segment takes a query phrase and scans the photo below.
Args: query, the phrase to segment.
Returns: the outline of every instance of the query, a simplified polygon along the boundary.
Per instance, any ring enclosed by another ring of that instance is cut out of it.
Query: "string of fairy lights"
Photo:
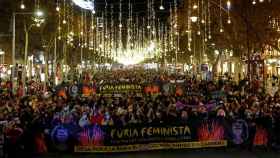
[[[86,64],[89,61],[99,62],[116,61],[123,64],[134,64],[139,63],[147,59],[162,59],[167,63],[169,58],[167,54],[175,54],[172,61],[176,64],[178,61],[178,54],[183,53],[187,53],[198,58],[201,64],[208,42],[212,41],[212,34],[215,29],[212,24],[217,18],[219,26],[218,32],[223,33],[225,30],[225,24],[231,25],[232,21],[230,12],[232,5],[230,0],[190,0],[186,1],[187,7],[185,11],[187,15],[186,19],[186,30],[182,31],[181,26],[179,26],[179,8],[180,4],[178,0],[160,0],[160,4],[156,3],[156,0],[147,0],[145,14],[141,14],[137,8],[138,4],[131,0],[123,0],[115,1],[111,4],[106,2],[100,14],[96,14],[94,5],[84,4],[85,9],[77,9],[76,5],[82,0],[56,0],[54,11],[56,11],[56,23],[57,27],[56,32],[56,39],[62,43],[63,47],[63,54],[72,54],[67,52],[68,48],[80,47],[80,52],[75,52],[80,54],[80,65]],[[186,51],[180,50],[180,38],[183,34],[187,34],[187,46]],[[166,10],[169,11],[169,18],[163,20],[157,12]],[[43,1],[35,0],[35,7],[39,8]],[[25,10],[24,0],[21,0],[20,8]],[[85,2],[94,4],[94,1],[85,1]],[[215,11],[218,7],[218,13]],[[119,13],[115,14],[116,10]]]
[[[252,0],[252,4],[255,5],[259,3],[263,3],[267,1],[267,2],[271,3],[269,2],[272,2],[272,0]]]
[[[231,15],[232,4],[230,0],[219,0],[215,1],[209,0],[189,0],[187,10],[187,24],[185,33],[187,36],[187,51],[191,53],[190,59],[191,63],[197,63],[195,64],[202,63],[208,63],[208,60],[206,51],[208,46],[213,44],[213,33],[219,33],[222,35],[225,31],[225,25],[229,25],[232,24],[232,20]],[[196,62],[195,61],[196,58]]]

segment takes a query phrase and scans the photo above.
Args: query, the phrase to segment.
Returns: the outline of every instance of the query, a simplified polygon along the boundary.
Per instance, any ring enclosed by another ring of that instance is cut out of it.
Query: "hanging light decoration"
[[[161,4],[159,8],[160,10],[164,10],[165,9],[163,5],[163,0],[161,0]]]
[[[223,33],[224,31],[223,27],[222,14],[222,0],[220,0],[219,7],[220,12],[219,10],[220,16],[220,33]]]
[[[201,1],[201,9],[202,7],[201,12],[201,24],[205,24],[205,13],[206,7],[205,9],[206,3],[205,5],[204,1]]]
[[[254,5],[256,5],[256,0],[253,0],[252,3]]]
[[[191,0],[189,3],[193,5],[192,6],[193,10],[192,11],[192,15],[190,16],[191,22],[196,23],[198,21],[199,17],[197,15],[197,11],[198,13],[200,12],[196,10],[200,7],[197,5],[197,3],[192,4],[192,3]]]
[[[58,29],[56,37],[71,46],[72,46],[75,37],[79,37],[79,45],[81,48],[81,59],[85,59],[92,55],[97,56],[96,60],[102,62],[108,62],[101,59],[111,59],[120,63],[131,64],[147,58],[156,59],[159,57],[166,59],[166,52],[172,52],[177,56],[171,60],[177,62],[177,57],[178,53],[182,53],[179,48],[180,42],[179,38],[182,26],[179,26],[178,19],[178,7],[177,0],[173,0],[170,4],[170,18],[169,22],[162,22],[162,18],[156,16],[155,8],[155,0],[147,0],[147,14],[143,16],[133,10],[135,1],[129,0],[128,8],[128,14],[124,13],[127,9],[123,9],[123,1],[119,0],[119,9],[118,14],[114,14],[118,7],[113,9],[115,2],[108,9],[106,0],[105,10],[97,14],[102,17],[95,16],[94,4],[94,0],[72,0],[73,4],[81,7],[82,13],[81,20],[77,20],[77,24],[73,18],[73,10],[65,5],[69,2],[65,0],[62,1],[58,0],[55,9],[58,13]],[[187,28],[183,28],[188,40],[187,47],[188,51],[201,52],[193,55],[195,57],[199,57],[201,62],[208,43],[212,39],[211,32],[211,20],[210,4],[211,0],[188,0]],[[230,0],[225,0],[224,4],[220,3],[220,8],[219,25],[218,30],[224,33],[222,10],[221,12],[222,5],[226,6],[228,19],[224,20],[230,25],[231,21],[229,12],[231,7]],[[160,0],[159,10],[164,10],[164,1]],[[98,20],[101,19],[102,23],[100,28]],[[79,25],[79,28],[74,26]],[[89,54],[88,49],[92,54]],[[124,14],[129,16],[122,16]]]
[[[188,35],[188,44],[187,42],[188,46],[188,51],[191,51],[191,34],[192,36],[191,29],[191,24],[192,20],[190,19],[191,13],[191,5],[188,5],[188,9],[187,16],[188,17],[187,24],[187,31],[186,31]],[[189,1],[189,4],[191,4],[191,1]]]
[[[202,24],[205,24],[205,20],[203,18],[201,21]]]
[[[66,18],[67,13],[66,12],[66,2],[65,1],[67,0],[64,0],[63,5],[63,19],[62,23],[65,24],[67,23]]]
[[[203,19],[205,19],[207,21],[208,20],[207,15],[208,17],[207,13],[208,7],[208,1],[205,1],[205,4],[203,12]],[[204,33],[203,31],[204,35],[203,33],[204,43],[208,41],[208,37],[207,39],[208,34],[207,29],[208,29],[207,24],[207,22],[205,26],[204,24]]]
[[[210,0],[208,0],[207,10],[208,22],[208,39],[210,40],[212,38],[211,33],[211,14],[210,9],[211,5],[210,4]]]
[[[22,0],[20,5],[20,9],[24,10],[25,9],[25,5],[23,0]]]
[[[229,12],[231,8],[231,2],[228,0],[227,3],[227,12],[228,18],[227,23],[230,24],[231,24],[230,12]]]
[[[197,62],[202,62],[206,61],[202,57],[207,56],[206,52],[207,48],[207,42],[211,42],[212,36],[212,24],[212,20],[211,15],[216,12],[211,12],[211,5],[212,1],[210,0],[188,0],[188,17],[187,30],[185,31],[188,35],[187,45],[188,50],[193,52],[192,53],[193,57],[194,57],[198,58]],[[232,5],[230,0],[220,0],[218,7],[219,7],[218,18],[218,31],[221,33],[225,32],[223,20],[225,20],[222,18],[227,18],[226,21],[227,25],[232,23],[231,19],[230,12]],[[197,35],[192,37],[192,32],[196,32],[194,33]],[[225,12],[225,17],[223,16],[223,12]],[[195,27],[192,29],[191,25]],[[171,44],[174,43],[171,40]],[[196,24],[191,24],[191,23],[195,23]],[[195,22],[199,21],[199,23]],[[195,38],[194,40],[192,39]]]
[[[59,0],[57,0],[56,7],[56,11],[59,12],[60,10],[60,5]]]
[[[198,1],[198,11],[197,9],[198,13],[198,16],[200,20],[202,17],[201,12],[203,9],[202,10],[203,4],[200,4],[200,1]],[[201,31],[199,30],[201,30],[201,26],[199,22],[197,25],[199,26],[197,26],[198,28],[197,35],[201,36],[199,35],[201,35]],[[202,3],[204,2],[202,1],[201,1]]]
[[[33,19],[36,24],[36,26],[40,27],[41,24],[44,23],[45,19],[43,18],[44,14],[42,10],[40,8],[40,1],[38,0],[36,1],[35,2],[35,17],[34,15]]]
[[[119,14],[119,34],[118,39],[119,42],[118,45],[119,43],[118,47],[119,45],[118,49],[121,50],[122,50],[123,45],[122,42],[122,0],[120,0],[119,3],[119,11],[120,9]]]
[[[58,13],[58,28],[57,26],[58,32],[58,38],[57,36],[58,40],[61,40],[61,15],[62,14]]]
[[[175,46],[174,45],[174,37],[173,39],[174,35],[173,37],[174,33],[173,35],[174,29],[173,25],[174,21],[174,17],[173,13],[174,15],[172,5],[170,2],[170,10],[169,8],[170,16],[169,31],[169,40],[168,38],[169,42],[169,51],[173,50]]]
[[[70,15],[69,22],[67,24],[67,30],[68,34],[67,37],[67,41],[66,43],[70,46],[72,47],[73,46],[74,36],[73,25],[74,21],[74,17],[73,13],[74,14],[72,2],[69,9],[70,10],[69,17]]]
[[[227,3],[227,9],[230,10],[231,6],[231,2],[228,0]]]
[[[56,6],[56,11],[59,12],[60,11],[60,7],[58,6]]]
[[[132,22],[133,20],[132,11],[133,11],[131,0],[129,0],[128,6],[129,12],[127,24],[127,42],[126,46],[127,44],[127,49],[132,50],[132,49],[133,39],[132,41],[133,33],[132,35],[133,31],[132,33],[133,26]],[[132,56],[132,53],[131,54]]]
[[[178,42],[180,42],[179,37],[179,32],[177,27],[175,29],[176,40],[175,38],[175,42],[176,44],[175,55],[175,67],[177,67],[178,59],[179,47],[180,43]],[[174,8],[175,14],[175,23],[176,27],[178,24],[178,20],[177,11],[178,5],[176,0],[174,0],[175,10]]]

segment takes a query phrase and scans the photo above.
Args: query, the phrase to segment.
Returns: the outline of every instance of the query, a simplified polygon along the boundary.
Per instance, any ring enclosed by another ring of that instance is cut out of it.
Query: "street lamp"
[[[34,12],[13,12],[12,19],[13,29],[12,38],[13,36],[12,41],[12,66],[13,64],[12,68],[11,79],[13,84],[12,85],[12,89],[14,93],[15,87],[15,79],[14,81],[15,73],[15,68],[16,64],[15,57],[15,50],[16,34],[16,15],[34,15]],[[35,16],[38,18],[42,18],[43,14],[43,12],[39,9],[35,11]]]

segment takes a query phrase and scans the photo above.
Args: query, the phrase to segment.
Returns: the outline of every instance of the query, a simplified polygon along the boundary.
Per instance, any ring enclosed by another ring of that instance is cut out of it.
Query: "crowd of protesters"
[[[280,125],[280,92],[276,90],[273,94],[265,90],[259,81],[250,81],[244,80],[237,82],[227,80],[209,81],[198,80],[194,77],[190,77],[182,75],[173,75],[142,72],[130,72],[114,72],[98,73],[91,77],[85,76],[89,84],[98,87],[98,84],[106,82],[115,84],[123,82],[132,83],[152,82],[163,83],[172,82],[178,80],[183,81],[184,89],[184,93],[170,93],[160,92],[156,94],[147,94],[137,95],[134,93],[128,92],[115,97],[106,96],[101,94],[95,94],[85,97],[79,95],[74,97],[69,96],[65,97],[58,96],[53,87],[44,88],[48,93],[35,91],[27,93],[27,96],[21,97],[17,97],[3,90],[2,85],[0,104],[0,120],[5,127],[4,132],[8,140],[7,147],[7,151],[11,153],[14,151],[23,151],[27,153],[37,152],[42,153],[46,152],[51,149],[51,144],[48,139],[50,132],[56,125],[64,123],[73,123],[82,128],[88,125],[96,124],[103,126],[117,126],[122,127],[133,124],[165,124],[194,122],[222,116],[227,122],[237,118],[242,119],[247,121],[252,129],[260,126],[266,130],[269,140],[266,144],[267,147],[275,146],[280,144]],[[218,91],[223,94],[213,97],[210,93]],[[210,108],[206,105],[215,100],[215,106]],[[41,139],[45,139],[46,144],[37,140]]]

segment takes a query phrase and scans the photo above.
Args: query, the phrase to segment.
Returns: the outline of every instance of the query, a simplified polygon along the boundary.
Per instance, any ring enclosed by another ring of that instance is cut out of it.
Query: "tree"
[[[219,0],[211,0],[211,24],[212,40],[208,40],[206,43],[207,47],[207,53],[214,53],[211,50],[211,43],[215,43],[215,48],[220,49],[230,49],[234,50],[235,56],[241,59],[245,57],[250,60],[249,57],[256,52],[263,53],[266,45],[268,45],[279,51],[280,49],[277,43],[280,36],[280,32],[277,32],[278,29],[272,28],[270,21],[274,18],[280,18],[280,12],[279,8],[280,4],[280,1],[267,1],[253,5],[251,0],[239,0],[231,1],[231,5],[230,14],[232,23],[227,25],[227,16],[226,9],[222,15],[224,30],[223,34],[219,32],[220,24],[219,7]],[[187,17],[188,6],[189,0],[185,0],[184,5],[180,10],[179,20],[179,24],[182,36],[181,40],[183,44],[181,44],[181,49],[188,54],[192,53],[187,50],[186,42],[187,44],[187,37],[185,31],[187,27],[187,20],[190,20]],[[202,46],[202,38],[197,38],[200,39],[198,46],[200,50]],[[198,30],[197,24],[192,26],[194,31]],[[202,1],[207,2],[207,0]]]

